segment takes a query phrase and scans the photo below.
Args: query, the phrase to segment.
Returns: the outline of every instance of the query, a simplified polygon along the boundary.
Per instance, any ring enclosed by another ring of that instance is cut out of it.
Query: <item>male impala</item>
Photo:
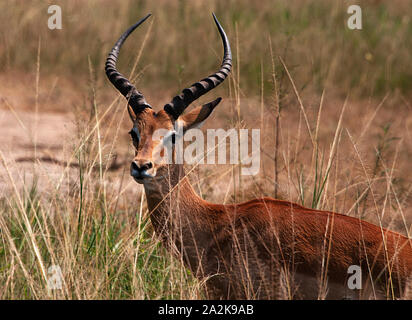
[[[161,110],[156,113],[142,95],[115,67],[121,46],[129,35],[151,15],[148,15],[132,26],[120,37],[107,58],[105,69],[109,80],[128,99],[128,110],[133,126],[130,132],[135,150],[135,156],[131,164],[130,173],[136,182],[144,185],[151,221],[156,233],[168,249],[173,251],[198,278],[206,280],[206,297],[217,299],[256,299],[294,298],[307,299],[326,298],[330,299],[399,297],[404,290],[412,270],[412,247],[409,239],[401,235],[352,217],[336,213],[305,208],[297,204],[266,197],[238,204],[214,204],[201,199],[194,191],[186,175],[182,164],[155,162],[154,155],[166,143],[166,139],[182,139],[175,135],[174,127],[178,124],[186,130],[199,125],[210,115],[221,99],[214,100],[183,115],[184,110],[194,101],[224,81],[231,69],[232,59],[230,46],[226,34],[214,15],[214,19],[223,42],[224,52],[223,60],[219,71],[185,89]],[[348,288],[348,269],[351,265],[360,266],[362,271],[362,290],[352,290]],[[152,134],[159,129],[166,129],[169,133],[159,140],[153,139]]]

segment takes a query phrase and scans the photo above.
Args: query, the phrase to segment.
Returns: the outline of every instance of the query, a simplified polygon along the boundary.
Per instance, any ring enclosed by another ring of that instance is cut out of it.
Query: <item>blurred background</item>
[[[265,88],[263,92],[265,99],[271,99],[271,72],[270,41],[275,57],[281,56],[297,80],[297,85],[302,94],[320,94],[324,89],[343,98],[350,92],[352,96],[363,98],[382,96],[389,92],[397,93],[399,101],[410,92],[412,82],[411,1],[397,0],[389,2],[376,0],[362,1],[363,30],[350,30],[347,26],[348,15],[347,8],[356,2],[346,1],[242,1],[129,1],[14,1],[8,0],[1,3],[0,70],[4,79],[11,75],[20,82],[27,81],[35,74],[38,47],[41,42],[41,81],[51,87],[55,80],[58,92],[69,86],[79,90],[87,86],[89,78],[89,57],[94,70],[99,88],[109,88],[103,71],[105,59],[115,40],[126,28],[150,12],[154,16],[124,45],[119,65],[121,70],[128,73],[141,48],[143,39],[150,28],[150,34],[138,65],[138,72],[144,72],[144,81],[138,80],[139,86],[151,100],[167,99],[185,86],[214,70],[220,61],[221,45],[210,12],[215,12],[229,36],[234,54],[235,71],[238,76],[243,97],[260,96],[262,75]],[[47,9],[50,4],[59,4],[62,9],[62,30],[49,30],[47,24],[48,16]],[[56,100],[55,110],[64,110],[75,97],[65,96],[64,102]]]

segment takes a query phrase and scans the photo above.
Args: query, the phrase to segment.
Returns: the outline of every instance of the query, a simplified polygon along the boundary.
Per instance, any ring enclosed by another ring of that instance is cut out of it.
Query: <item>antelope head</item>
[[[106,61],[105,70],[107,76],[112,83],[128,101],[128,112],[133,124],[130,133],[135,151],[135,155],[130,167],[130,174],[138,183],[142,183],[146,180],[155,178],[160,169],[166,166],[166,161],[155,161],[156,156],[163,157],[164,145],[168,143],[174,144],[176,140],[182,138],[176,134],[176,127],[181,128],[183,133],[187,130],[201,124],[211,113],[221,100],[221,97],[213,101],[184,114],[185,109],[194,101],[223,82],[230,72],[232,63],[230,44],[222,27],[213,13],[213,17],[223,42],[224,52],[223,60],[220,69],[215,73],[195,83],[188,88],[184,89],[180,95],[174,97],[171,102],[167,103],[162,110],[156,112],[146,101],[144,97],[129,80],[117,71],[116,64],[121,46],[130,34],[145,21],[149,18],[149,14],[125,31],[111,50]],[[160,139],[153,139],[156,132],[165,132]]]

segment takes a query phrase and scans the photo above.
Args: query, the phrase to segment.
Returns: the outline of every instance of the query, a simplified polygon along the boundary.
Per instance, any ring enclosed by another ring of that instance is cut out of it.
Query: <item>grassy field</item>
[[[346,25],[348,1],[313,0],[309,1],[237,0],[223,1],[62,1],[63,30],[47,29],[47,1],[6,1],[0,2],[0,198],[0,299],[196,299],[204,297],[201,283],[159,244],[150,223],[143,189],[130,179],[128,169],[133,153],[128,133],[130,126],[124,103],[104,76],[104,62],[108,52],[123,30],[150,11],[154,17],[133,34],[122,50],[118,70],[130,76],[153,106],[160,109],[180,90],[214,71],[221,61],[221,44],[210,13],[215,12],[229,36],[234,56],[234,67],[229,81],[199,100],[203,103],[221,95],[224,99],[204,128],[261,128],[261,168],[258,176],[240,177],[238,165],[204,165],[194,168],[190,178],[203,199],[219,203],[237,202],[265,195],[297,202],[308,207],[330,210],[361,218],[409,236],[412,219],[412,172],[410,164],[412,151],[412,1],[362,1],[363,30],[349,30]],[[49,266],[58,265],[62,273],[62,289],[48,290]]]

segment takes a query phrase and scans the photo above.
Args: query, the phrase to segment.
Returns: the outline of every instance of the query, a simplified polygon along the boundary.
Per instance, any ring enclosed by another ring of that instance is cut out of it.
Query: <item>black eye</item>
[[[131,135],[133,143],[133,145],[137,148],[139,144],[140,140],[140,136],[139,132],[136,127],[133,127],[129,132],[130,136]]]
[[[171,136],[172,145],[173,144],[175,144],[175,134],[174,132]]]

